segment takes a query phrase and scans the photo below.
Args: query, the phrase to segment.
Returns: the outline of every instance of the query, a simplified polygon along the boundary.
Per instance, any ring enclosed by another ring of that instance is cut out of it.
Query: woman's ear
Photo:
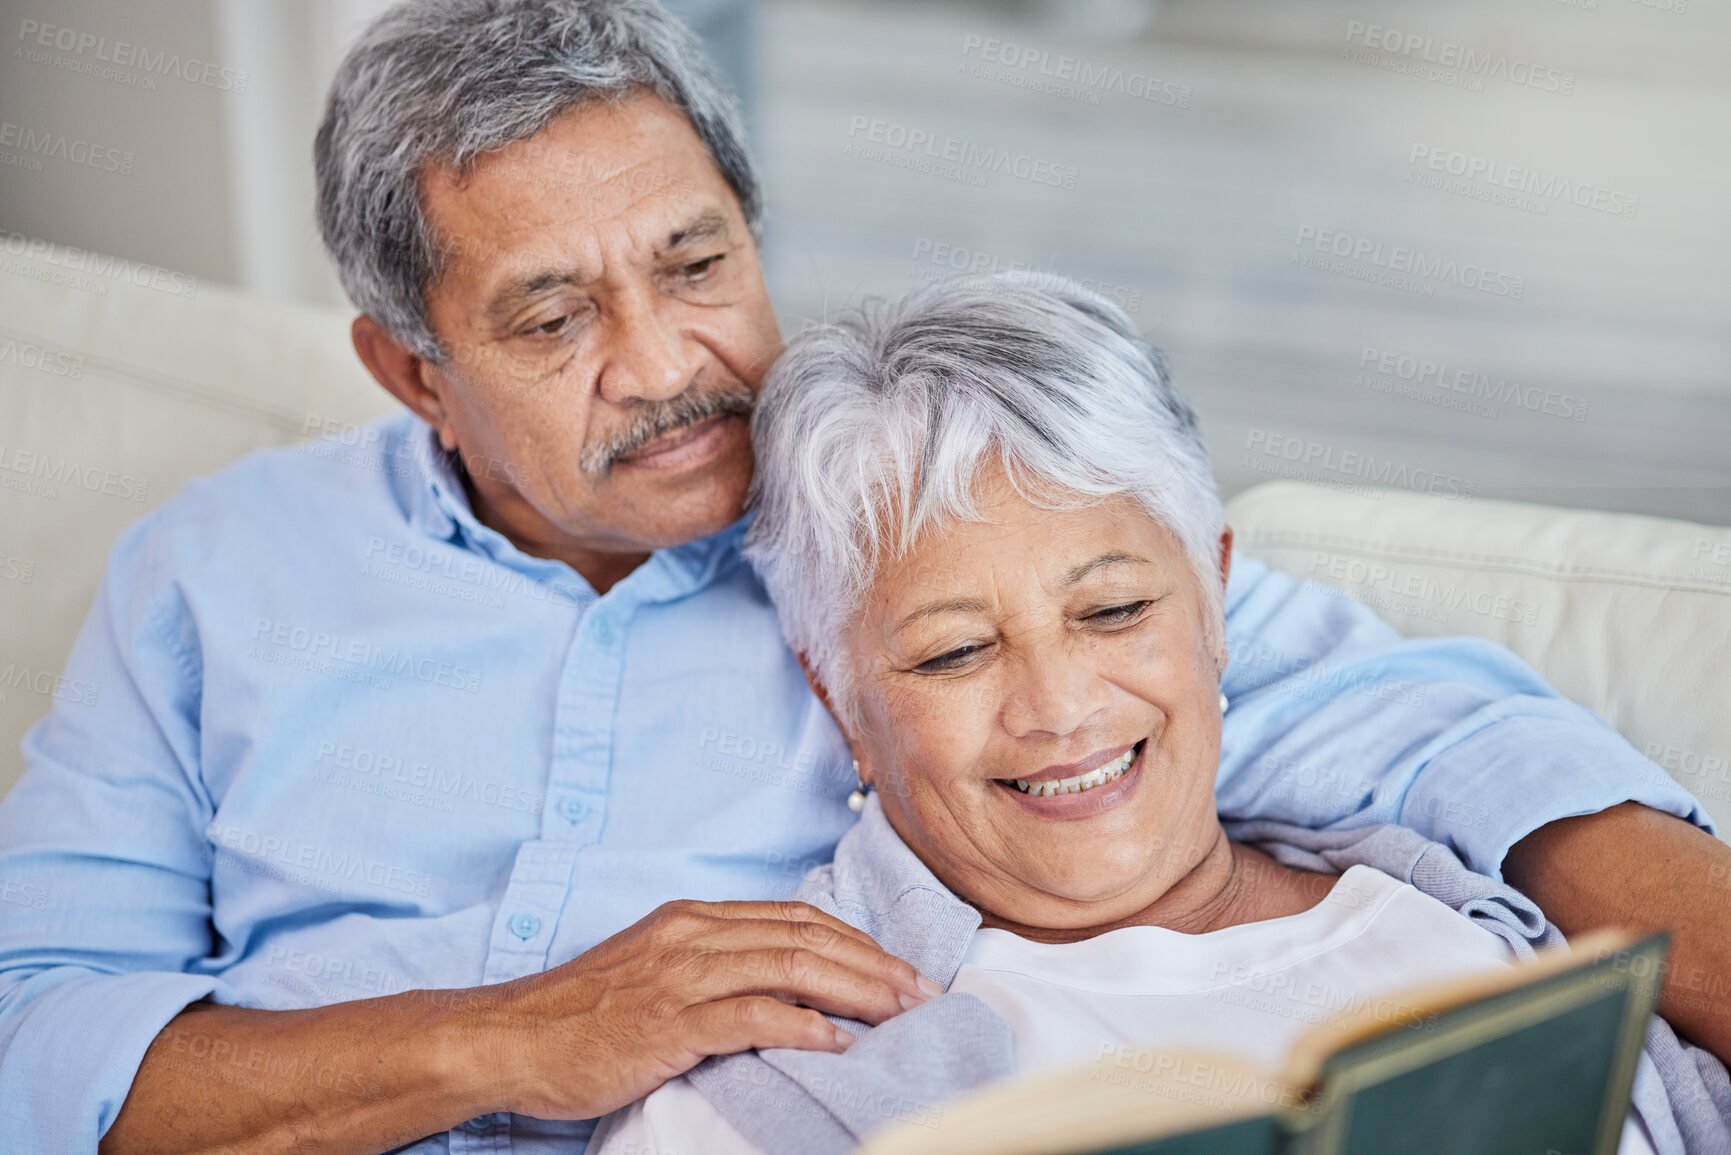
[[[802,651],[796,651],[796,657],[814,694],[835,720],[853,754],[860,779],[865,784],[871,784],[869,759],[864,755],[862,746],[858,743],[848,724],[836,708],[825,685],[819,677],[807,655]]]
[[[1219,541],[1219,572],[1222,594],[1221,609],[1224,614],[1224,593],[1228,584],[1232,559],[1233,531],[1230,526],[1224,526]],[[1218,675],[1223,677],[1229,658],[1223,623],[1217,643],[1216,660]]]

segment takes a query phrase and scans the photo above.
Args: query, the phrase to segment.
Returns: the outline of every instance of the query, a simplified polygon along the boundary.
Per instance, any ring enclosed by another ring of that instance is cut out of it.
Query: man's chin
[[[617,525],[631,527],[633,537],[654,542],[656,548],[666,548],[702,538],[727,528],[742,516],[751,478],[752,459],[748,437],[722,452],[679,470],[639,468],[616,464],[602,489],[609,508],[608,520]]]

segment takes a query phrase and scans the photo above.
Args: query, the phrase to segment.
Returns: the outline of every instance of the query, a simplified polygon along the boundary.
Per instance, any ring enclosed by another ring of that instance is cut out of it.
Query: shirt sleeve
[[[1223,816],[1236,819],[1273,819],[1317,829],[1345,829],[1394,822],[1450,847],[1475,871],[1499,879],[1507,851],[1525,835],[1550,822],[1634,800],[1712,830],[1711,820],[1691,795],[1593,712],[1564,698],[1506,647],[1472,637],[1404,638],[1363,605],[1312,582],[1299,582],[1247,558],[1235,557],[1227,598],[1228,667],[1223,686],[1230,702],[1224,726],[1216,799]]]
[[[225,992],[219,980],[196,971],[215,952],[210,905],[210,860],[203,832],[213,810],[198,777],[201,669],[191,617],[155,558],[155,514],[125,531],[111,555],[109,569],[57,688],[51,711],[24,739],[25,773],[0,806],[0,1087],[0,1121],[8,1150],[27,1152],[93,1151],[119,1111],[147,1047],[164,1025],[191,1002]]]

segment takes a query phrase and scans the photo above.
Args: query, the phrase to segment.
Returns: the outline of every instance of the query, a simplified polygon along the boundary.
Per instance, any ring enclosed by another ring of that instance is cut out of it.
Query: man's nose
[[[1061,652],[1029,656],[1016,664],[1003,706],[1003,721],[1007,731],[1016,738],[1040,734],[1069,735],[1106,710],[1111,688],[1091,663]]]
[[[608,337],[608,347],[596,387],[601,397],[614,404],[670,399],[685,390],[699,369],[701,345],[685,338],[674,316],[676,304],[649,290],[622,294],[614,303]]]

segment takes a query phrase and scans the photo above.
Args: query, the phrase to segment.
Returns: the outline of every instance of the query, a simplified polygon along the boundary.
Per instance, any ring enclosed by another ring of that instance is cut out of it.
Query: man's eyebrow
[[[510,284],[497,294],[487,311],[495,316],[507,313],[548,290],[586,283],[590,278],[579,268],[549,269]],[[730,231],[728,219],[722,213],[713,211],[705,213],[669,234],[662,251],[670,251],[695,242],[726,237]]]
[[[1103,554],[1068,571],[1062,579],[1063,586],[1073,586],[1089,575],[1107,566],[1119,564],[1134,564],[1143,565],[1152,564],[1149,559],[1132,555],[1119,551],[1114,551]]]
[[[488,307],[488,313],[495,316],[504,315],[548,290],[583,283],[588,279],[580,270],[572,268],[545,271],[511,283],[498,293]]]
[[[945,601],[930,603],[915,610],[902,619],[895,628],[896,632],[934,616],[952,613],[979,613],[986,609],[985,603],[977,599],[962,598]]]
[[[727,218],[717,210],[705,213],[683,227],[670,233],[664,249],[671,250],[697,241],[717,239],[726,237],[730,230]]]

